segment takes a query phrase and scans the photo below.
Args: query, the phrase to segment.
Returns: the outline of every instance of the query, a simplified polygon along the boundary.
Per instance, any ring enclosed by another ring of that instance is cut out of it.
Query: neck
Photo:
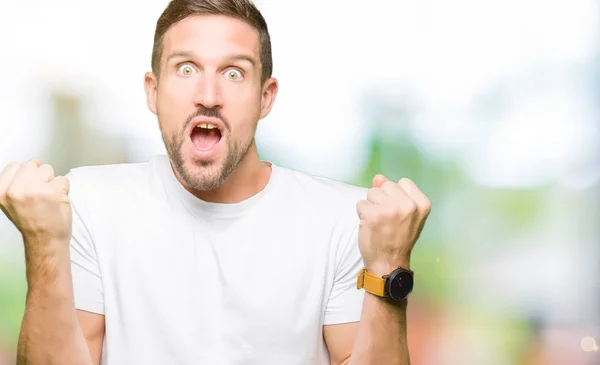
[[[246,154],[222,184],[217,189],[203,191],[193,189],[183,182],[179,175],[175,172],[176,177],[186,190],[203,201],[215,203],[232,204],[241,202],[248,199],[257,194],[264,189],[270,180],[271,172],[271,166],[261,161],[254,141]]]

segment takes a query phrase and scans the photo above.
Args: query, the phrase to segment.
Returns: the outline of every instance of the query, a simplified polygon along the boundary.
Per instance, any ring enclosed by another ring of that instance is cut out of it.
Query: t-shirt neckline
[[[206,216],[226,218],[233,218],[245,215],[247,211],[254,207],[268,195],[274,188],[278,180],[280,170],[278,166],[272,162],[267,160],[261,161],[271,166],[271,172],[268,183],[261,191],[247,199],[236,203],[217,203],[205,201],[195,196],[183,187],[177,178],[173,170],[169,159],[167,155],[159,155],[157,161],[160,175],[168,190],[168,192],[174,195],[194,214],[202,216]]]

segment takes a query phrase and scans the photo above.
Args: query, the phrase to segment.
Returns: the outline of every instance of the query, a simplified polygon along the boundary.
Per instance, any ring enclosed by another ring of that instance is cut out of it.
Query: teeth
[[[201,123],[197,125],[197,127],[205,129],[213,129],[218,128],[214,125],[209,123]]]

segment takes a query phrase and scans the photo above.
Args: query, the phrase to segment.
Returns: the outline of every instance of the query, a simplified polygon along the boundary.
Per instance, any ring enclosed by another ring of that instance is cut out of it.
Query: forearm
[[[78,323],[74,302],[68,246],[68,243],[44,242],[37,240],[37,242],[26,242],[25,246],[27,278],[28,286],[26,305],[18,346],[17,365],[92,364],[87,344]]]
[[[407,299],[400,303],[393,303],[365,291],[362,314],[351,358],[349,364],[358,365],[384,364],[389,365],[410,365],[410,360],[407,339],[407,320],[406,311],[408,303]],[[388,274],[398,267],[410,269],[410,260],[406,258],[396,258],[388,262],[376,264],[368,268],[370,272],[379,277]]]
[[[349,364],[356,365],[387,364],[385,365],[410,365],[410,360],[407,342],[406,301],[400,305],[393,305],[369,293],[365,293],[363,309],[355,343]]]

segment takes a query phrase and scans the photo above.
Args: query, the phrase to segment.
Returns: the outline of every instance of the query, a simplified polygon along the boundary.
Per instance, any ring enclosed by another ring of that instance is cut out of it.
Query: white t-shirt
[[[357,236],[358,219],[355,209],[356,202],[366,196],[366,189],[296,171],[273,164],[271,178],[265,189],[248,200],[234,204],[207,203],[196,198],[181,186],[174,174],[166,156],[155,156],[147,162],[75,168],[68,175],[71,185],[70,197],[74,215],[71,255],[75,304],[78,309],[105,315],[106,330],[101,363],[105,365],[190,365],[194,364],[227,365],[298,365],[329,364],[328,352],[322,336],[322,325],[360,321],[364,291],[356,289],[356,277],[362,265]]]

